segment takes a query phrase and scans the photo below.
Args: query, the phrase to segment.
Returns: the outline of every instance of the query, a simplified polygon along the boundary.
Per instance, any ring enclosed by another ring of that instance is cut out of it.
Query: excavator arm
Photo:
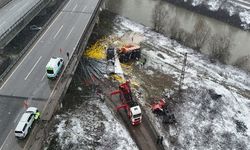
[[[121,91],[120,90],[116,90],[112,92],[111,91],[111,95],[110,93],[111,97],[112,97],[112,96],[117,94],[121,94]]]

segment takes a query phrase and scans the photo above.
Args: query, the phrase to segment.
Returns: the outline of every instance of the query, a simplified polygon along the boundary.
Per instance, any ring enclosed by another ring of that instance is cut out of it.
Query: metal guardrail
[[[63,8],[61,7],[65,5],[63,3],[59,8],[49,19],[44,25],[41,30],[38,31],[38,32],[26,46],[18,55],[17,57],[9,66],[0,76],[0,81],[3,82],[5,77],[6,77],[6,76],[16,64],[23,56],[29,49],[38,38],[44,31],[48,26],[51,21],[56,17],[58,13],[58,12]],[[68,1],[65,0],[64,2],[64,3]]]
[[[82,56],[83,50],[84,52],[84,47],[85,47],[88,41],[89,40],[85,37],[89,37],[92,32],[93,28],[94,28],[96,16],[100,15],[99,14],[99,11],[98,11],[100,7],[103,3],[106,0],[100,0],[97,5],[94,11],[93,10],[93,14],[90,19],[86,27],[86,29],[89,29],[84,31],[76,47],[74,52],[73,52],[72,56],[69,61],[69,63],[65,70],[67,71],[68,70],[68,66],[71,66],[74,59],[73,59],[75,55],[77,57],[76,61],[74,65],[74,69],[73,67],[72,72],[71,74],[75,72],[75,71],[78,66],[80,59]],[[62,95],[64,95],[66,93],[67,89],[66,87],[66,89]],[[68,75],[63,75],[62,78],[65,78],[63,77]],[[72,79],[72,76],[71,77]]]
[[[70,59],[66,67],[62,73],[62,76],[59,80],[57,85],[55,86],[60,87],[60,90],[49,99],[48,100],[48,105],[45,106],[43,114],[44,114],[42,119],[47,121],[50,120],[54,112],[56,111],[55,106],[55,105],[60,103],[63,99],[63,98],[66,93],[72,79],[74,73],[77,68],[81,57],[85,47],[88,41],[88,38],[92,32],[93,28],[94,28],[96,16],[98,15],[98,11],[100,7],[104,0],[100,0],[97,5],[85,29]],[[53,107],[54,105],[54,108],[50,108]]]
[[[90,30],[85,30],[79,42],[76,47],[76,51],[73,53],[78,53],[78,58],[79,56],[78,60],[81,56],[79,53],[82,53],[84,51],[83,47],[80,47],[84,44],[82,44],[85,38],[85,35],[89,33]],[[101,5],[106,0],[100,0],[97,5],[97,6],[93,12],[94,15],[91,16],[90,20],[87,25],[86,28],[90,28],[91,25],[93,25],[93,21],[95,21],[95,18],[98,13],[98,11]],[[87,42],[86,40],[85,42]],[[91,31],[92,33],[92,30]]]
[[[40,5],[40,4],[44,2],[44,0],[39,1],[36,5],[35,5],[21,17],[12,25],[2,34],[0,36],[0,40],[1,40],[14,28],[24,19],[27,15]]]

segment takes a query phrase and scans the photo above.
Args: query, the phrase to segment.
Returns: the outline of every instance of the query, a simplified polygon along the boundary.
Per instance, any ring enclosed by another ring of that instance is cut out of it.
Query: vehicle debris
[[[155,101],[151,104],[151,108],[152,112],[158,115],[159,116],[163,116],[162,121],[163,123],[172,124],[176,123],[176,120],[174,114],[170,112],[168,108],[167,107],[166,102],[164,98],[160,99],[159,101]]]
[[[135,44],[126,44],[124,45],[120,48],[118,48],[118,54],[120,62],[124,63],[127,62],[128,62],[132,60],[139,60],[141,56],[141,53],[140,46]]]

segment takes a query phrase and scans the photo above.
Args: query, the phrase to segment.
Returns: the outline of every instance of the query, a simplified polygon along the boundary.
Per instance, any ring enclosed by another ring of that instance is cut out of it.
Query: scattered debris
[[[157,102],[155,101],[151,104],[151,108],[152,112],[158,114],[162,114],[164,110],[163,110],[165,106],[165,102],[166,104],[165,99],[161,98],[163,99],[161,99]]]
[[[169,111],[169,109],[167,109],[167,107],[165,99],[161,98],[163,99],[158,100],[160,101],[155,101],[151,104],[151,108],[152,112],[158,115],[159,116],[163,116],[162,121],[163,123],[172,124],[176,123],[176,120],[174,114]]]
[[[104,60],[106,57],[105,49],[106,45],[105,39],[100,39],[102,40],[99,40],[88,48],[84,53],[84,55],[85,57],[99,60]]]

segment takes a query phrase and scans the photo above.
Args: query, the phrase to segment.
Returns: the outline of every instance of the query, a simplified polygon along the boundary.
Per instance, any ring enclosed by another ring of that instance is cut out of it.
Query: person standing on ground
[[[69,61],[69,52],[66,53],[66,54]]]
[[[161,136],[160,139],[160,144],[164,143],[163,142],[163,136]]]
[[[160,136],[158,136],[157,139],[156,143],[159,144],[160,142]]]
[[[34,120],[35,119],[36,120],[40,119],[40,112],[38,110],[35,114]]]

